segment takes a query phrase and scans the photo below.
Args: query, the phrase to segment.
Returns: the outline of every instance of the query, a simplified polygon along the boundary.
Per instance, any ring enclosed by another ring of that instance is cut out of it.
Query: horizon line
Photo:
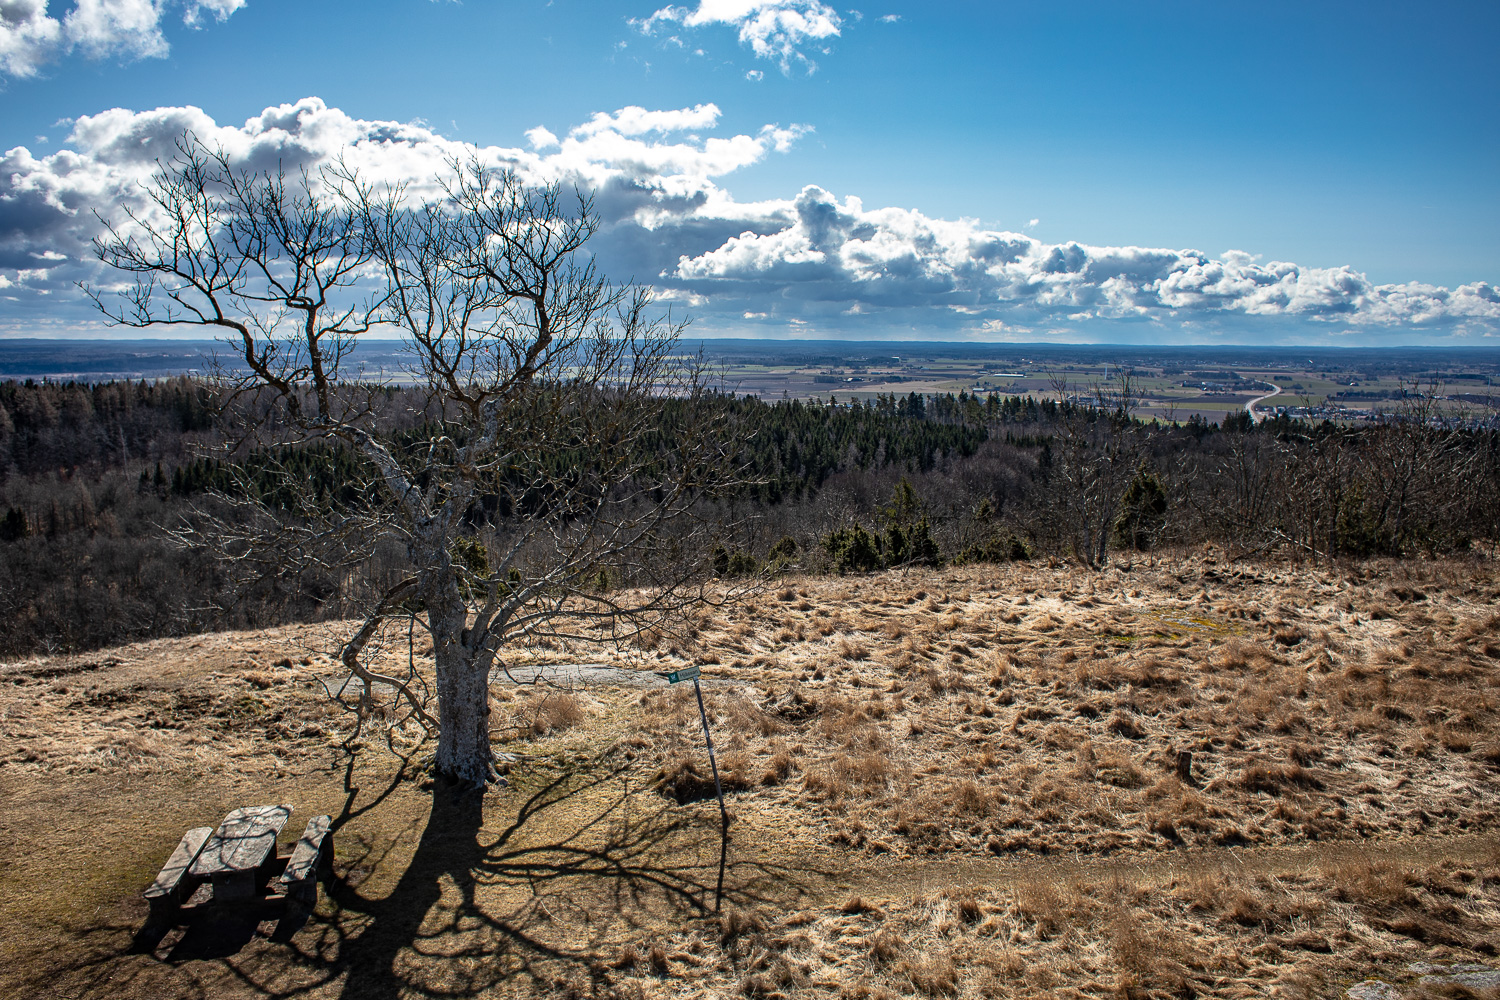
[[[994,348],[1059,348],[1212,350],[1307,351],[1491,351],[1500,353],[1500,344],[1395,344],[1373,345],[1299,343],[1279,344],[1068,341],[885,340],[872,340],[834,337],[825,338],[684,336],[677,339],[684,343],[709,342],[752,344],[770,343],[791,345],[798,344],[812,345],[825,344]],[[147,343],[167,345],[213,344],[227,347],[224,341],[211,338],[155,337],[18,337],[0,336],[0,346],[23,343],[74,344]],[[355,338],[357,343],[403,344],[406,338],[396,337]]]

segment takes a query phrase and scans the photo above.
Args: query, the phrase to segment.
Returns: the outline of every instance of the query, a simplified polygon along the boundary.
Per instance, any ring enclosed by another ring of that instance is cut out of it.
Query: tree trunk
[[[439,733],[434,770],[451,779],[480,787],[496,779],[489,737],[489,708],[488,671],[468,641],[468,608],[460,593],[444,547],[440,556],[430,561],[437,571],[429,574],[423,588],[434,651],[438,703]]]
[[[435,767],[438,772],[452,779],[477,786],[483,786],[496,778],[489,735],[489,700],[487,671],[480,667],[461,643],[453,643],[458,655],[439,656],[436,663],[438,711],[440,725]]]

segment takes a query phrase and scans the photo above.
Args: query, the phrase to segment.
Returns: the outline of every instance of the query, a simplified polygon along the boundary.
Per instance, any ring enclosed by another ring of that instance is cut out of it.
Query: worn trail
[[[812,895],[825,901],[846,893],[882,898],[918,896],[954,888],[1018,886],[1118,880],[1134,885],[1159,885],[1208,873],[1240,872],[1246,875],[1294,875],[1351,864],[1375,864],[1424,867],[1447,860],[1469,863],[1489,861],[1500,854],[1500,835],[1490,834],[1420,837],[1386,841],[1340,841],[1304,844],[1178,850],[1155,853],[1132,852],[1100,856],[1076,855],[1024,855],[971,860],[875,857],[853,868],[843,861],[845,871],[821,884],[807,887]]]

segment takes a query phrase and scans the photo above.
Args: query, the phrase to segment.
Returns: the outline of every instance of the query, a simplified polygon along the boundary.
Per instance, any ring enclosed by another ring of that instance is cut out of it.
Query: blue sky
[[[100,333],[68,283],[89,276],[86,205],[125,203],[150,160],[134,154],[190,120],[232,146],[249,131],[310,161],[394,135],[412,155],[371,159],[372,171],[421,170],[459,143],[547,176],[648,192],[647,201],[602,202],[612,218],[598,249],[610,271],[648,280],[696,316],[695,335],[1346,343],[1487,343],[1500,333],[1500,126],[1500,6],[1493,3],[1238,4],[1170,3],[890,3],[853,9],[810,0],[692,0],[673,8],[654,2],[378,0],[359,4],[270,0],[13,0],[0,18],[0,335]],[[599,114],[611,116],[569,145],[540,146],[526,134],[539,125],[561,140]],[[613,114],[627,108],[697,112],[646,120]],[[710,145],[739,135],[742,155],[723,158]],[[271,121],[262,112],[284,105],[302,109]]]

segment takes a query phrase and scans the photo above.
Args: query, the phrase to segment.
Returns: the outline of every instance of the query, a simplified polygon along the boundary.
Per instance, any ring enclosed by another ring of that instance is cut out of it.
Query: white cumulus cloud
[[[1048,244],[1025,234],[986,230],[971,222],[933,219],[911,210],[888,208],[867,210],[857,198],[840,199],[811,185],[790,201],[763,204],[757,228],[739,233],[705,254],[685,255],[663,276],[732,307],[764,301],[800,314],[885,315],[891,322],[904,321],[909,313],[945,311],[956,316],[1022,322],[1049,319],[1178,321],[1222,318],[1275,317],[1316,323],[1326,321],[1384,327],[1478,321],[1491,330],[1500,322],[1500,291],[1485,281],[1451,289],[1422,283],[1376,284],[1351,267],[1313,268],[1285,262],[1261,263],[1248,254],[1231,250],[1214,259],[1197,251],[1133,246],[1102,247],[1076,243]]]
[[[372,182],[406,183],[414,195],[434,194],[451,158],[475,156],[496,167],[510,167],[536,182],[556,181],[591,192],[606,227],[599,244],[603,253],[615,252],[609,272],[648,276],[672,264],[685,247],[695,252],[712,248],[743,227],[737,216],[743,211],[716,183],[716,178],[789,148],[806,128],[766,126],[754,134],[701,137],[682,133],[713,125],[720,112],[712,105],[650,113],[634,107],[596,116],[561,139],[541,126],[526,133],[531,148],[477,147],[443,137],[422,124],[356,119],[314,97],[267,109],[240,125],[220,125],[197,107],[166,107],[140,112],[116,109],[77,119],[64,149],[41,157],[20,146],[0,154],[0,276],[6,277],[6,298],[22,312],[38,310],[41,296],[65,297],[77,280],[99,280],[88,242],[101,228],[94,211],[118,222],[127,209],[146,210],[142,182],[175,153],[176,143],[187,131],[226,151],[235,163],[257,170],[316,168],[341,158]],[[670,223],[665,240],[651,231]]]
[[[1418,282],[1378,284],[1353,267],[1316,268],[1229,251],[1214,256],[1190,249],[1045,242],[1029,234],[988,229],[973,220],[940,220],[908,208],[873,207],[812,185],[787,199],[740,202],[723,186],[725,177],[791,148],[808,128],[767,125],[753,132],[715,136],[720,110],[712,104],[664,111],[625,107],[556,133],[542,125],[527,131],[525,147],[475,146],[439,135],[424,124],[357,119],[313,97],[265,110],[241,124],[221,125],[195,107],[168,107],[139,112],[117,109],[77,119],[64,148],[42,155],[18,146],[0,157],[0,334],[34,334],[49,322],[95,323],[72,282],[112,280],[91,257],[88,240],[100,230],[95,209],[114,219],[146,207],[141,184],[189,130],[249,168],[296,171],[341,159],[373,182],[405,183],[414,195],[435,194],[450,159],[474,157],[534,181],[555,181],[590,192],[603,225],[593,245],[604,274],[652,283],[665,301],[692,306],[700,333],[725,335],[770,329],[873,339],[898,331],[951,340],[1136,323],[1157,331],[1154,340],[1175,329],[1262,339],[1267,330],[1342,337],[1350,330],[1404,337],[1500,336],[1500,289],[1486,281],[1451,288]]]
[[[247,3],[243,0],[79,0],[60,20],[48,14],[48,0],[0,0],[0,73],[19,78],[35,76],[44,66],[75,50],[93,59],[116,58],[128,60],[165,56],[169,47],[162,33],[162,18],[169,8],[180,9],[183,22],[192,27],[200,26],[207,16],[222,22]]]
[[[554,133],[542,126],[537,126],[525,132],[525,136],[533,149],[541,150],[559,145],[559,140]]]
[[[690,109],[649,111],[638,106],[630,106],[611,113],[595,113],[590,121],[570,129],[569,136],[586,137],[606,132],[613,132],[628,136],[636,136],[654,132],[663,133],[711,128],[717,124],[721,112],[715,104],[698,104]]]
[[[0,5],[0,73],[18,77],[28,77],[36,74],[41,66],[50,60],[62,44],[63,35],[61,23],[46,15],[47,0],[8,0]]]
[[[721,24],[736,29],[741,43],[749,46],[757,57],[775,60],[786,74],[795,62],[812,70],[816,65],[804,50],[809,46],[840,35],[843,22],[836,9],[818,0],[698,0],[697,7],[669,6],[657,10],[647,18],[632,20],[632,24],[645,34],[651,34],[667,26],[680,25],[691,28]]]

